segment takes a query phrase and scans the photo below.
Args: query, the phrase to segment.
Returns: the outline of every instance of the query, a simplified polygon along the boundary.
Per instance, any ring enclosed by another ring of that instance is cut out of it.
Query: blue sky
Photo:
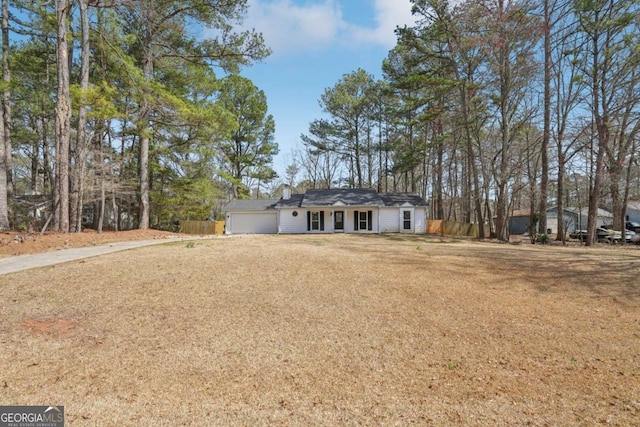
[[[299,147],[300,134],[308,132],[309,122],[324,117],[318,101],[326,88],[333,87],[344,75],[361,68],[368,72],[378,79],[382,77],[381,65],[389,50],[395,46],[396,40],[394,30],[397,26],[413,25],[410,0],[249,0],[249,10],[244,22],[245,28],[254,28],[264,36],[266,44],[273,50],[272,55],[262,62],[244,70],[241,74],[252,80],[257,87],[265,92],[268,100],[270,114],[274,116],[276,127],[275,139],[280,148],[280,154],[275,158],[274,166],[280,177],[284,176],[285,166],[292,162],[292,151]]]

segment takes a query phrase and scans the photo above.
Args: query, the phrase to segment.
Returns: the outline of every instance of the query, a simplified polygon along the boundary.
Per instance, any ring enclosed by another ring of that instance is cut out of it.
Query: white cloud
[[[375,43],[391,49],[396,44],[396,36],[394,31],[398,26],[411,25],[415,24],[415,19],[411,13],[411,3],[407,0],[374,0],[376,28],[371,28],[353,27],[352,29],[355,40],[365,43]]]
[[[243,27],[254,28],[264,35],[266,44],[272,49],[275,56],[292,52],[322,50],[332,45],[347,45],[357,48],[363,45],[373,44],[387,48],[393,47],[396,41],[394,30],[397,26],[409,25],[415,22],[411,15],[411,4],[409,0],[373,0],[376,27],[367,28],[348,22],[348,17],[343,16],[340,4],[349,0],[318,0],[310,4],[300,5],[294,0],[249,0],[249,12]]]
[[[333,0],[326,0],[320,3],[304,6],[298,6],[291,0],[276,0],[269,2],[262,0],[249,0],[249,13],[244,23],[244,27],[253,28],[264,35],[266,44],[278,55],[292,51],[297,51],[324,47],[334,42],[343,24],[340,10]]]

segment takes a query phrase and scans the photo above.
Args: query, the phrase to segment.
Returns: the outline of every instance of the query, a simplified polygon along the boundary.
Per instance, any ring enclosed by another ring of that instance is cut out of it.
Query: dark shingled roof
[[[277,200],[271,199],[234,200],[223,208],[223,212],[237,212],[262,211],[283,208],[326,207],[335,205],[356,206],[397,207],[408,203],[414,206],[425,206],[429,205],[419,196],[411,193],[385,193],[379,194],[373,189],[310,189],[304,194],[292,194],[290,198]]]
[[[236,212],[255,211],[259,211],[272,210],[275,208],[275,204],[279,201],[276,199],[251,199],[249,200],[234,200],[229,203],[223,208],[223,212]]]
[[[380,196],[384,202],[385,206],[391,207],[400,206],[404,205],[405,203],[409,203],[414,206],[429,206],[420,196],[412,193],[381,193]]]
[[[289,199],[280,199],[278,203],[276,204],[276,208],[299,208],[303,198],[304,198],[304,194],[292,194]]]
[[[372,189],[313,189],[307,191],[300,206],[305,207],[330,206],[338,202],[348,206],[383,206],[384,204],[382,200],[376,191]]]

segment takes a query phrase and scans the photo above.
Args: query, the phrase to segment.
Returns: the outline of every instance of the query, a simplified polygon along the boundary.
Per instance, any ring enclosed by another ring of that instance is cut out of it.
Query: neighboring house
[[[524,234],[529,232],[529,228],[531,216],[528,209],[513,211],[509,219],[509,228],[510,234]],[[578,222],[578,215],[575,210],[567,209],[563,209],[563,213],[564,231],[569,232],[574,231]],[[558,230],[558,211],[557,207],[552,207],[547,210],[547,230],[552,234],[557,234]]]
[[[524,234],[529,232],[530,220],[530,210],[526,209],[519,210],[514,210],[510,215],[508,219],[509,233],[515,235],[519,235]]]
[[[578,216],[577,213],[568,209],[563,209],[563,231],[568,232],[574,231],[578,220]],[[558,234],[558,207],[551,207],[547,212],[547,228],[551,230],[551,234]]]
[[[572,232],[576,230],[586,230],[588,221],[588,213],[589,209],[586,207],[580,209],[576,208],[567,208],[567,210],[572,212],[576,215],[575,223],[570,225],[566,232]],[[596,215],[596,227],[600,227],[604,225],[611,224],[613,223],[613,214],[606,210],[598,208]]]
[[[30,218],[38,222],[44,223],[46,221],[47,213],[51,211],[51,198],[48,196],[37,194],[24,194],[26,195],[15,196],[14,198],[19,215],[21,210]]]
[[[640,201],[632,201],[627,204],[626,216],[625,220],[628,221],[636,222],[640,222]]]
[[[422,234],[426,232],[426,211],[427,203],[419,196],[407,193],[378,193],[372,189],[335,189],[309,190],[304,194],[289,194],[288,188],[281,200],[236,200],[228,204],[223,210],[226,214],[226,234],[252,233],[263,234],[279,233],[284,234],[307,233],[375,233],[398,232]]]

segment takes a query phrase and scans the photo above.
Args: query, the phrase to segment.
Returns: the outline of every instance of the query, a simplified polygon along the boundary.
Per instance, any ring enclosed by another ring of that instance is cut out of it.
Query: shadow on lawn
[[[365,240],[378,239],[396,243],[408,243],[403,251],[385,251],[383,247],[360,247],[360,251],[378,253],[386,262],[415,267],[417,263],[423,268],[426,275],[441,270],[469,277],[485,272],[489,275],[497,276],[494,284],[507,287],[515,281],[529,284],[540,292],[556,292],[587,291],[595,297],[609,297],[617,300],[636,303],[640,300],[640,254],[629,249],[611,248],[607,247],[597,248],[521,245],[480,242],[474,239],[442,238],[438,236],[424,236],[393,234],[364,235]]]
[[[539,285],[541,289],[561,288],[567,286],[586,288],[597,294],[606,293],[613,290],[636,297],[640,296],[639,289],[640,259],[626,259],[623,254],[617,254],[606,258],[581,251],[562,252],[562,250],[528,251],[521,251],[516,248],[510,248],[480,251],[469,251],[464,257],[472,258],[505,276],[526,278]]]
[[[442,243],[449,244],[473,241],[473,238],[459,237],[445,237],[437,235],[414,234],[394,233],[384,233],[380,234],[366,234],[358,235],[366,239],[382,239],[393,242],[403,242],[429,244],[440,244]]]
[[[294,240],[296,244],[303,245],[325,246],[332,251],[343,251],[370,256],[374,261],[388,264],[399,271],[409,267],[423,270],[426,276],[439,271],[471,279],[475,276],[486,274],[496,286],[509,287],[516,281],[529,284],[532,288],[544,293],[561,292],[586,292],[594,297],[608,297],[637,304],[640,299],[640,253],[633,248],[593,247],[517,244],[507,244],[462,237],[443,237],[435,235],[424,235],[390,233],[386,234],[359,234],[318,236]]]

